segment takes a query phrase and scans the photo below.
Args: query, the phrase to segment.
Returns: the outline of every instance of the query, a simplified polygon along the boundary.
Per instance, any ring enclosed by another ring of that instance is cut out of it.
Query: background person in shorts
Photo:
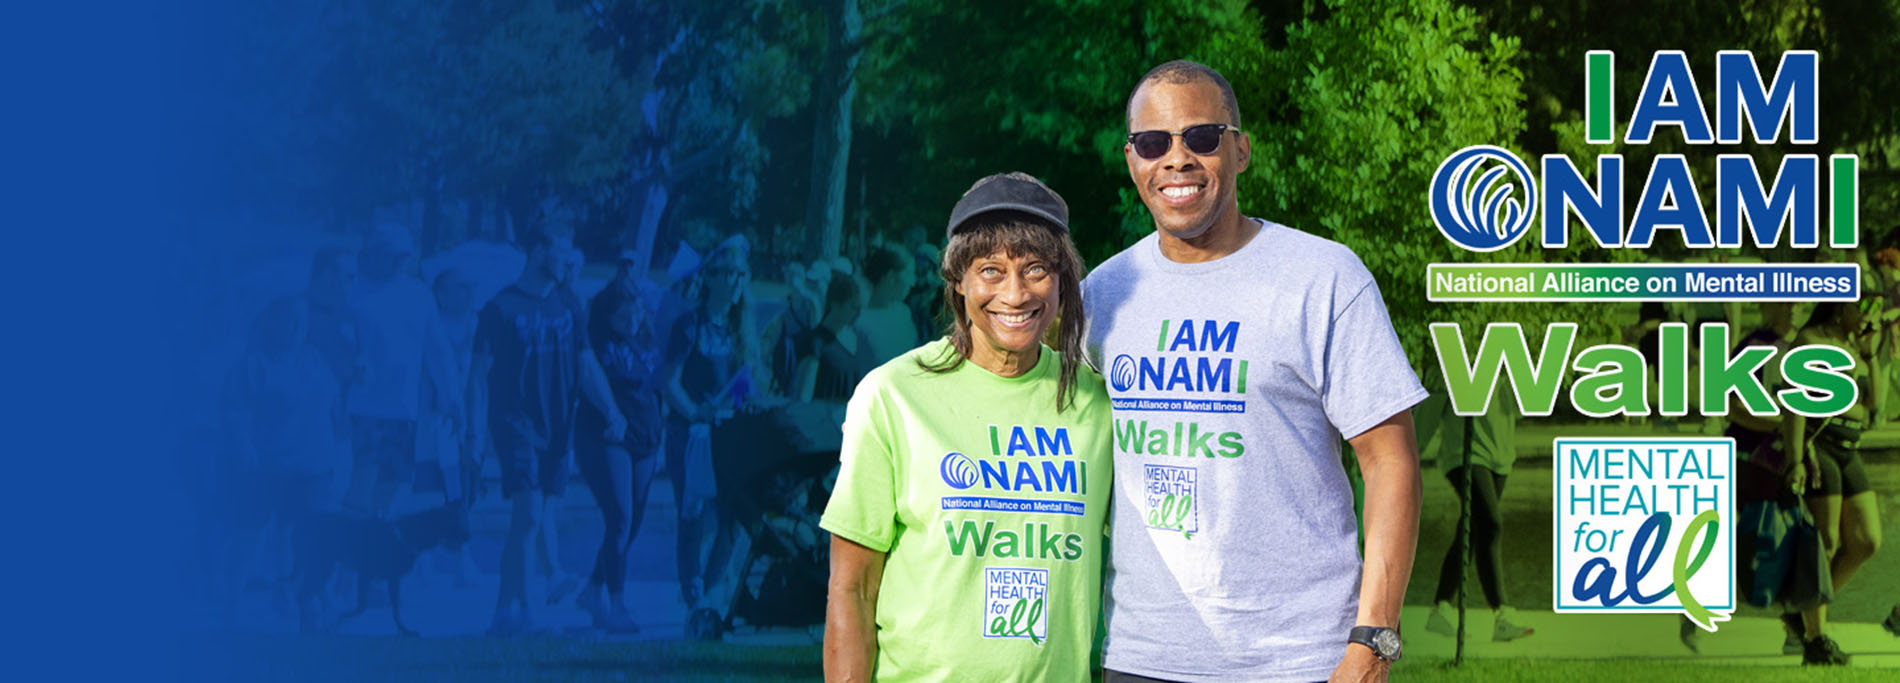
[[[1831,560],[1829,568],[1836,596],[1879,548],[1882,536],[1877,498],[1856,441],[1878,410],[1878,395],[1872,379],[1874,365],[1866,361],[1879,331],[1868,314],[1878,311],[1867,298],[1857,302],[1823,302],[1816,305],[1810,319],[1795,340],[1798,345],[1821,344],[1840,348],[1854,356],[1854,378],[1859,387],[1860,401],[1842,414],[1828,418],[1803,418],[1806,437],[1802,456],[1812,462],[1805,498]],[[1846,664],[1849,659],[1827,633],[1827,606],[1822,606],[1804,615],[1803,661],[1821,664]]]
[[[557,210],[548,213],[527,238],[527,262],[520,279],[489,302],[481,311],[476,334],[476,354],[486,359],[476,364],[488,366],[489,429],[501,465],[503,494],[513,502],[511,524],[502,553],[500,589],[491,634],[517,634],[531,629],[526,587],[529,553],[545,511],[545,496],[559,495],[565,488],[566,458],[571,449],[578,397],[582,393],[605,417],[604,437],[611,442],[622,439],[627,423],[613,403],[608,382],[588,341],[586,311],[563,280],[571,270],[566,266],[574,250],[568,214]]]
[[[647,497],[659,460],[662,424],[658,377],[663,353],[649,303],[655,294],[634,269],[633,259],[623,259],[618,275],[591,301],[588,337],[608,377],[616,405],[628,421],[621,441],[605,440],[606,418],[591,406],[582,406],[575,454],[579,470],[590,489],[603,517],[603,536],[590,577],[578,598],[597,626],[611,632],[629,633],[638,631],[624,598],[629,550],[643,520]]]
[[[345,507],[379,516],[387,514],[396,495],[413,482],[425,371],[432,380],[447,384],[455,374],[447,357],[429,352],[440,343],[436,297],[415,273],[415,244],[406,227],[386,222],[373,229],[360,256],[360,276],[350,299],[356,334],[355,369],[346,392],[355,465]]]

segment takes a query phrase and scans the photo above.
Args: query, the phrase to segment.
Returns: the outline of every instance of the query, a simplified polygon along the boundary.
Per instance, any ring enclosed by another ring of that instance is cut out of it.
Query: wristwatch
[[[1366,646],[1381,660],[1389,663],[1398,661],[1401,656],[1401,643],[1398,631],[1394,628],[1370,626],[1355,626],[1349,633],[1348,643],[1358,643]]]

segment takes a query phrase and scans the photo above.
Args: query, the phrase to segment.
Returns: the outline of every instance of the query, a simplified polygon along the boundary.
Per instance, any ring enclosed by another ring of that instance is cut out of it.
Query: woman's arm
[[[878,593],[886,555],[833,534],[830,550],[830,572],[823,651],[824,680],[834,683],[870,681],[873,675],[877,649],[875,618]]]
[[[807,357],[800,360],[796,367],[794,392],[793,397],[801,403],[807,403],[811,401],[815,392],[816,381],[820,363],[820,359],[816,357]]]

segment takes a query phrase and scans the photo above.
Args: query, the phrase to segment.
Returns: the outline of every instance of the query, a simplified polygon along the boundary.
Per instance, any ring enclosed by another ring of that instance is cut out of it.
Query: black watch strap
[[[1349,643],[1357,643],[1367,646],[1380,660],[1388,662],[1395,662],[1402,656],[1400,641],[1397,630],[1393,628],[1372,626],[1355,626],[1349,633]]]

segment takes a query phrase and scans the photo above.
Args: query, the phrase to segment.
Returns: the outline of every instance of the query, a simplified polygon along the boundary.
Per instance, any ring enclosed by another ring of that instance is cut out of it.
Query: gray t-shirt
[[[1404,355],[1372,276],[1344,245],[1261,220],[1262,231],[1238,252],[1211,262],[1183,265],[1161,256],[1157,235],[1150,235],[1098,267],[1084,282],[1089,358],[1109,381],[1115,424],[1115,465],[1105,667],[1163,679],[1323,680],[1338,663],[1355,620],[1361,567],[1351,489],[1341,462],[1341,444],[1427,397]]]

